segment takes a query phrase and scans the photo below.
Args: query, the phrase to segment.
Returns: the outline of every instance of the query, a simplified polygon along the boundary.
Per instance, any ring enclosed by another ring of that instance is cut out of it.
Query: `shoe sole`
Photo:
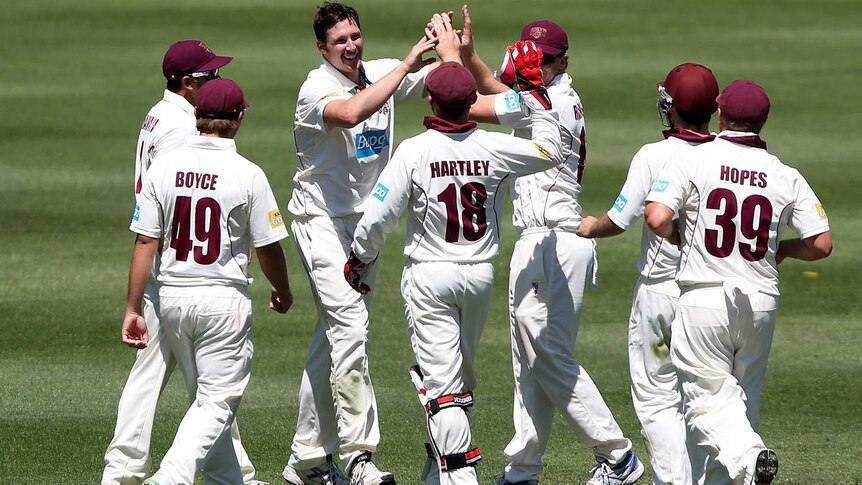
[[[776,453],[773,450],[767,449],[761,451],[758,455],[755,467],[755,481],[756,485],[768,485],[773,481],[778,471],[778,461]]]

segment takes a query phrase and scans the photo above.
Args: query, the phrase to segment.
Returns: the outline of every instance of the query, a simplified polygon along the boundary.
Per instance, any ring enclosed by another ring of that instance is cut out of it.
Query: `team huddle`
[[[478,384],[476,356],[490,304],[503,210],[510,196],[517,238],[511,258],[508,291],[514,385],[512,438],[503,451],[507,462],[494,485],[538,485],[554,417],[558,412],[597,461],[584,480],[589,485],[627,485],[642,479],[645,469],[595,384],[573,354],[586,287],[597,284],[596,238],[620,235],[643,214],[644,226],[628,334],[631,394],[656,484],[769,485],[778,473],[778,456],[758,435],[760,398],[778,309],[778,264],[787,257],[811,261],[829,256],[832,246],[826,212],[803,176],[769,153],[760,135],[771,106],[766,91],[752,80],[735,80],[721,91],[711,70],[700,64],[687,63],[674,67],[658,86],[658,109],[665,139],[644,145],[635,155],[619,195],[603,217],[583,216],[578,200],[587,156],[584,109],[568,72],[568,35],[549,20],[530,22],[504,54],[501,68],[493,71],[476,53],[469,9],[462,6],[463,27],[455,29],[452,12],[434,14],[404,59],[362,60],[363,39],[358,12],[345,4],[327,2],[318,8],[313,25],[321,60],[299,89],[294,125],[298,161],[289,206],[291,235],[309,280],[318,315],[300,385],[295,433],[282,475],[288,485],[395,485],[394,475],[379,468],[375,456],[380,440],[377,405],[368,366],[367,337],[378,255],[388,235],[406,219],[405,264],[400,285],[414,363],[408,371],[427,421],[422,485],[479,485],[481,452],[471,434],[472,395]],[[106,453],[102,485],[191,485],[200,474],[206,484],[263,484],[243,447],[235,417],[251,373],[253,348],[249,266],[253,251],[271,288],[270,309],[285,314],[294,302],[280,240],[289,237],[285,221],[263,169],[237,153],[235,139],[249,103],[240,87],[219,73],[233,58],[215,55],[202,41],[186,40],[171,45],[164,57],[165,95],[145,117],[136,148],[134,234],[123,342],[139,350],[119,402],[116,430]],[[190,397],[188,409],[158,469],[152,474],[150,440],[157,401],[178,362]],[[433,115],[424,118],[425,132],[403,140],[395,139],[395,107],[410,99],[426,98]],[[512,134],[485,131],[477,123],[500,124]],[[717,111],[719,133],[711,133],[708,125]],[[798,237],[781,238],[788,226]],[[440,61],[422,57],[433,51]]]

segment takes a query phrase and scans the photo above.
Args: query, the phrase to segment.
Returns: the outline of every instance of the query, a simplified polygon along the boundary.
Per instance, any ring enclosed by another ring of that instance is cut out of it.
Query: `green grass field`
[[[288,203],[295,160],[292,124],[297,88],[318,59],[310,24],[317,2],[293,0],[178,2],[164,0],[88,1],[35,0],[6,4],[0,21],[0,222],[0,482],[14,484],[89,484],[99,482],[104,450],[112,435],[118,398],[135,354],[119,342],[132,235],[126,230],[132,210],[133,149],[142,117],[162,93],[161,60],[167,46],[178,39],[203,38],[219,54],[236,56],[222,74],[239,81],[252,105],[238,139],[239,151],[265,168],[283,209]],[[778,484],[858,484],[862,479],[862,316],[862,220],[858,217],[862,78],[862,4],[854,0],[709,2],[674,0],[664,2],[541,0],[484,2],[471,5],[479,53],[493,66],[527,21],[549,17],[564,26],[570,34],[571,73],[585,105],[590,147],[582,201],[586,214],[600,214],[612,204],[636,149],[659,138],[655,84],[675,65],[689,60],[712,66],[722,86],[737,78],[753,78],[767,88],[774,108],[763,134],[772,152],[804,173],[829,212],[835,248],[832,258],[812,264],[790,261],[782,265],[782,303],[763,399],[763,436],[782,458]],[[238,417],[246,446],[264,479],[278,484],[296,421],[296,392],[316,313],[292,241],[285,242],[297,302],[286,317],[265,310],[266,284],[255,283],[255,370]],[[382,439],[378,460],[405,484],[416,483],[424,459],[422,417],[405,370],[411,362],[399,291],[401,234],[392,238],[382,253],[368,349],[379,402]],[[646,458],[629,396],[625,334],[638,250],[639,227],[619,238],[600,241],[601,287],[588,293],[576,354],[590,372],[639,453]],[[505,292],[513,232],[506,224],[493,305],[479,353],[481,386],[476,393],[474,437],[486,457],[479,467],[486,483],[503,467],[502,449],[511,436],[511,378]],[[356,0],[366,37],[365,58],[401,57],[417,39],[430,13],[461,6],[436,0]],[[542,484],[584,484],[593,458],[558,419],[547,455]],[[157,464],[171,442],[186,399],[177,375],[161,400],[152,446]],[[418,101],[399,110],[398,140],[419,132],[428,106]]]

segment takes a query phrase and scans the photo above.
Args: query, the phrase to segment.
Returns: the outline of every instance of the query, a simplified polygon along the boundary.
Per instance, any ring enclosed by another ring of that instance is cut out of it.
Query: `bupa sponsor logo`
[[[521,104],[520,95],[514,91],[508,91],[504,96],[505,107],[508,112],[517,112],[521,111]]]
[[[613,206],[618,212],[622,212],[625,207],[626,206],[628,201],[627,200],[622,194],[619,194]]]
[[[389,142],[387,134],[385,130],[377,130],[373,131],[367,131],[362,133],[356,134],[355,141],[357,156],[359,158],[367,157],[378,154],[386,147],[389,146]]]
[[[381,202],[384,201],[389,191],[387,187],[380,183],[378,183],[373,192],[372,195]]]
[[[140,206],[137,204],[136,204],[134,209],[133,216],[133,221],[139,221],[140,213]]]
[[[657,179],[653,184],[651,188],[651,191],[655,192],[664,193],[667,188],[669,184],[669,181],[665,180],[661,180]]]

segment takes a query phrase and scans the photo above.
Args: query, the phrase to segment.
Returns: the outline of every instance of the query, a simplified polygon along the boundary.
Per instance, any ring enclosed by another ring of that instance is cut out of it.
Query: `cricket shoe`
[[[287,484],[292,485],[350,485],[350,481],[344,476],[332,459],[332,455],[327,455],[326,462],[318,466],[307,469],[299,470],[287,463],[282,475]]]
[[[591,479],[587,482],[587,485],[628,485],[633,484],[639,480],[644,472],[644,467],[634,452],[630,451],[624,460],[619,464],[612,466],[603,458],[596,458],[598,463],[591,471],[593,475]]]
[[[350,485],[396,485],[395,479],[392,473],[381,471],[372,460],[372,456],[370,452],[366,451],[353,460],[349,468]]]
[[[765,449],[760,451],[755,462],[754,485],[768,485],[773,481],[778,471],[778,461],[776,453],[770,449]]]
[[[515,482],[505,479],[505,472],[498,475],[494,478],[493,485],[538,485],[538,480],[532,479],[523,481],[519,481]]]

